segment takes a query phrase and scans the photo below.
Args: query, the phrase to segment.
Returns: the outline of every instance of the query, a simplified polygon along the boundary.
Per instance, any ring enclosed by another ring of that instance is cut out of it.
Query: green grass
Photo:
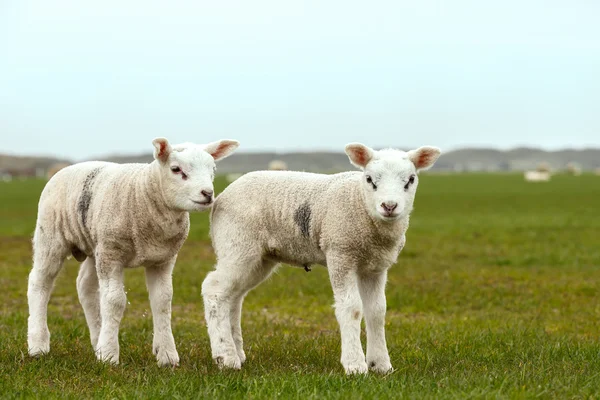
[[[309,274],[298,268],[284,268],[248,296],[242,317],[248,359],[241,372],[220,372],[212,363],[200,296],[201,282],[215,261],[208,238],[208,214],[193,214],[191,235],[181,251],[174,277],[173,329],[182,364],[175,370],[158,368],[151,353],[152,325],[142,269],[127,270],[126,283],[129,303],[121,327],[121,365],[114,367],[96,362],[75,288],[77,265],[70,259],[60,275],[49,308],[49,326],[52,334],[50,355],[35,360],[26,356],[27,282],[31,256],[30,236],[34,228],[37,200],[45,182],[27,181],[0,184],[0,396],[7,398],[37,397],[86,398],[170,397],[175,398],[409,398],[532,397],[553,398],[599,398],[600,388],[600,177],[586,175],[579,177],[557,176],[549,183],[524,183],[520,175],[423,175],[405,249],[389,275],[388,293],[387,335],[394,372],[387,376],[346,377],[341,366],[338,330],[331,304],[332,296],[325,268],[315,268]],[[216,189],[221,190],[225,183],[219,178]]]

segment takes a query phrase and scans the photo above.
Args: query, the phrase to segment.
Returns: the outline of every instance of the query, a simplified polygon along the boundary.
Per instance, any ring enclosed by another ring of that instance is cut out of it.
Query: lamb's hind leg
[[[243,301],[246,294],[242,294],[238,296],[233,298],[230,304],[230,311],[229,313],[232,338],[235,346],[235,348],[241,364],[245,363],[246,357],[245,352],[243,348],[243,339],[241,327],[241,316]]]
[[[230,311],[230,321],[233,340],[235,344],[238,356],[242,364],[245,362],[246,358],[245,352],[243,348],[243,340],[241,324],[241,315],[243,302],[245,297],[250,290],[258,285],[268,277],[274,268],[276,263],[269,261],[264,261],[261,269],[260,269],[251,277],[254,281],[249,290],[232,299]]]
[[[264,265],[260,259],[250,260],[246,259],[235,262],[220,260],[215,270],[208,274],[202,285],[202,293],[204,301],[205,313],[213,358],[220,367],[240,369],[242,361],[238,351],[238,345],[243,356],[241,336],[241,328],[239,324],[239,316],[241,312],[241,302],[245,294],[268,276],[272,269],[273,265],[269,264]],[[235,330],[237,345],[233,335]],[[234,329],[232,322],[236,325]]]
[[[98,278],[95,265],[95,260],[89,256],[81,265],[77,279],[77,290],[80,302],[84,310],[85,317],[89,328],[90,338],[94,351],[96,351],[101,325],[99,286]]]
[[[36,231],[34,242],[34,260],[33,267],[29,276],[27,297],[28,296],[29,313],[28,324],[28,351],[31,356],[35,356],[49,352],[50,346],[50,333],[47,324],[47,307],[55,279],[62,266],[64,260],[69,250],[62,244],[44,235],[42,229]]]

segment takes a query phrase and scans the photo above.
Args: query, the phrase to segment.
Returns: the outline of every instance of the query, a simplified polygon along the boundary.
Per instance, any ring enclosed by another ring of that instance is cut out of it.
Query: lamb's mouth
[[[200,201],[192,200],[193,203],[204,206],[207,206],[212,204],[212,200],[204,201]]]
[[[400,217],[400,213],[380,213],[381,216],[383,220],[388,221],[392,221],[397,219]]]

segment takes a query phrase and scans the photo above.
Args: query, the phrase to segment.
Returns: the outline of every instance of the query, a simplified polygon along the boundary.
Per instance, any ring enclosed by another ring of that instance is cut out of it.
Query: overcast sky
[[[431,144],[447,149],[467,146],[507,148],[524,145],[550,148],[600,146],[600,2],[595,0],[411,1],[246,1],[142,1],[0,0],[0,151],[21,154],[51,154],[80,160],[108,153],[135,153],[150,151],[152,138],[163,135],[173,141],[207,142],[221,138],[239,139],[244,150],[341,150],[348,141],[360,141],[376,147],[390,146],[407,147]]]

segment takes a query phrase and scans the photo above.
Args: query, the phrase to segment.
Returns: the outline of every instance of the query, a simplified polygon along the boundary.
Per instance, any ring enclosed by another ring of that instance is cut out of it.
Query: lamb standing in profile
[[[335,298],[335,313],[340,326],[342,351],[341,362],[347,374],[364,373],[371,369],[382,374],[392,370],[386,343],[384,328],[386,306],[385,291],[388,270],[395,262],[404,245],[418,182],[417,171],[433,166],[441,151],[434,147],[424,147],[407,152],[392,149],[375,151],[361,144],[353,143],[346,146],[346,152],[352,163],[364,171],[328,175],[282,171],[265,171],[249,173],[232,183],[216,200],[211,213],[211,235],[218,262],[215,270],[209,273],[202,285],[205,311],[213,357],[220,367],[239,369],[245,360],[240,320],[242,304],[245,295],[270,275],[276,265],[281,262],[296,265],[308,270],[313,263],[327,266]],[[366,360],[361,346],[360,333],[363,310],[367,329],[367,353]]]
[[[33,244],[34,259],[33,268],[29,276],[28,295],[29,308],[28,339],[29,354],[34,356],[49,352],[50,336],[47,324],[47,307],[53,284],[65,258],[70,254],[82,263],[77,280],[77,290],[90,331],[91,342],[98,359],[116,364],[119,360],[118,330],[126,304],[123,281],[124,267],[146,266],[146,279],[153,317],[154,332],[153,349],[160,366],[178,365],[179,359],[171,329],[172,272],[178,252],[189,232],[189,211],[206,210],[213,201],[213,183],[216,161],[227,156],[239,146],[237,141],[223,140],[205,145],[183,144],[172,147],[164,137],[153,140],[155,161],[150,164],[118,164],[102,162],[85,162],[62,169],[48,182],[41,195]]]

